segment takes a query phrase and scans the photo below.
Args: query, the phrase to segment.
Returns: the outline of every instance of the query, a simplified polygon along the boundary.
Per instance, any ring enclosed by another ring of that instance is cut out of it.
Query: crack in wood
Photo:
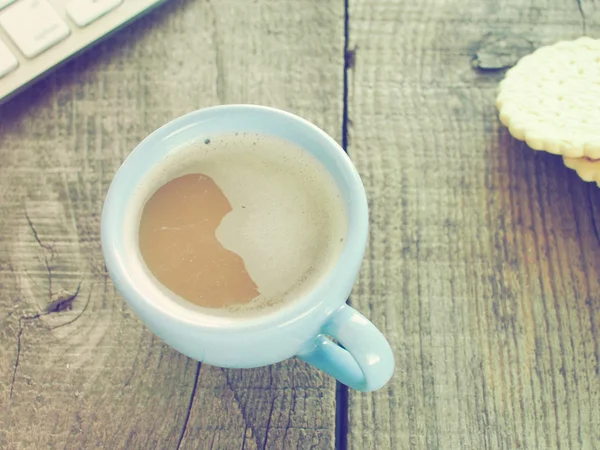
[[[232,392],[234,399],[235,404],[239,407],[243,422],[245,427],[245,431],[243,439],[243,446],[245,446],[245,442],[247,438],[246,434],[248,429],[249,429],[252,436],[255,437],[255,444],[258,449],[258,440],[260,436],[255,436],[255,429],[249,421],[248,416],[246,410],[246,402],[243,402],[242,399],[238,393],[238,389],[234,386],[229,377],[230,371],[226,370],[224,372],[226,385],[228,389]],[[269,366],[269,379],[270,377],[269,387],[266,388],[262,387],[257,387],[256,390],[272,392],[272,383],[273,385],[272,368],[273,367]],[[268,433],[268,428],[265,432]],[[266,433],[265,438],[266,440]]]
[[[38,319],[45,316],[63,311],[67,309],[72,309],[72,303],[78,295],[83,281],[82,279],[79,283],[75,292],[65,298],[60,299],[56,302],[50,304],[45,313],[39,313],[29,316],[23,316],[19,318],[19,330],[17,334],[17,344],[16,355],[11,382],[9,396],[9,404],[11,404],[14,392],[14,386],[21,358],[21,341],[24,329],[24,322]],[[81,313],[71,321],[57,326],[51,329],[55,329],[71,323],[80,318],[89,303],[91,296],[91,289],[87,302]]]
[[[291,400],[292,398],[292,403],[291,407],[289,411],[287,422],[285,427],[285,431],[283,436],[282,443],[286,443],[289,430],[293,427],[291,418],[292,414],[296,411],[296,402],[297,392],[294,390],[292,393]]]
[[[263,450],[266,450],[267,448],[269,433],[272,418],[275,405],[275,401],[277,398],[277,396],[274,396],[272,402],[266,427],[265,434],[265,439],[263,447]]]
[[[17,344],[16,355],[10,389],[9,398],[9,409],[12,404],[12,400],[14,391],[14,385],[16,378],[17,373],[20,362],[21,346],[21,339],[23,332],[23,321],[30,320],[34,320],[40,318],[43,314],[36,314],[32,316],[22,316],[19,320],[19,330],[17,336]]]
[[[51,246],[42,242],[34,225],[26,211],[25,212],[25,217],[36,241],[42,248],[50,252],[50,260],[52,261],[55,255],[54,250]],[[48,275],[48,284],[49,282],[48,290],[49,298],[51,299],[53,295],[52,288],[52,270],[48,258],[44,252],[43,256]]]
[[[583,9],[582,0],[577,0],[578,8],[580,14],[582,18],[582,21],[583,35],[586,35],[587,29],[586,17],[585,13]]]
[[[244,430],[243,440],[242,443],[241,450],[245,450],[246,441],[248,429],[248,428],[247,424]]]
[[[198,362],[197,365],[194,382],[188,406],[187,412],[182,430],[177,445],[176,450],[180,450],[184,437],[188,424],[192,409],[198,383],[202,363]]]
[[[224,372],[225,377],[225,381],[228,389],[232,392],[234,398],[234,402],[236,403],[240,410],[241,415],[246,429],[250,428],[251,431],[255,431],[251,424],[248,423],[245,405],[246,407],[246,403],[242,401],[238,394],[237,389],[233,385],[228,375],[230,372],[226,369]],[[272,385],[272,378],[270,383]],[[245,435],[244,438],[245,441]]]
[[[54,252],[53,247],[49,245],[42,242],[33,223],[30,218],[27,212],[25,212],[25,217],[27,221],[29,226],[33,233],[35,239],[41,247],[51,252],[51,259],[55,258],[54,257]]]

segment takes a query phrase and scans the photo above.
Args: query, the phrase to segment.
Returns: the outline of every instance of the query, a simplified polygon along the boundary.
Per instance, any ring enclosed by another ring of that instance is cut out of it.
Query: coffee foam
[[[247,272],[258,286],[260,295],[249,304],[228,308],[233,311],[258,309],[296,298],[311,290],[334,266],[342,250],[347,232],[347,219],[340,193],[331,176],[316,158],[296,145],[270,136],[241,133],[216,136],[208,140],[189,143],[170,152],[162,165],[148,176],[139,190],[143,204],[162,185],[174,178],[191,173],[201,173],[212,178],[227,197],[233,210],[224,217],[216,232],[216,237],[225,248],[236,253],[243,259]]]

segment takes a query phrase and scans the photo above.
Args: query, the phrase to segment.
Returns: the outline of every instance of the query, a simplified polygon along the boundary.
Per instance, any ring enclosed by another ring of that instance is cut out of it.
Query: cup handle
[[[367,392],[376,390],[384,386],[392,376],[394,369],[394,357],[391,349],[385,337],[370,321],[357,311],[345,304],[332,314],[322,328],[321,333],[307,343],[297,356],[304,361],[336,378],[340,382],[356,390]],[[337,340],[341,345],[334,343],[327,335]]]

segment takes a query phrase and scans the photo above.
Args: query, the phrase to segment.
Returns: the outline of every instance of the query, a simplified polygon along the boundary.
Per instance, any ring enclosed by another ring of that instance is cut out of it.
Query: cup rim
[[[145,308],[180,322],[211,328],[234,328],[238,330],[263,329],[283,324],[322,308],[325,303],[338,300],[339,305],[347,299],[330,299],[327,287],[341,277],[354,276],[363,258],[368,234],[368,206],[364,187],[357,171],[347,154],[334,139],[314,124],[292,113],[276,108],[250,104],[230,104],[208,107],[193,111],[171,120],[154,131],[141,141],[124,160],[112,180],[103,206],[101,229],[102,248],[107,269],[116,287],[125,299],[134,309]],[[126,237],[124,232],[119,233],[125,226],[126,214],[122,213],[123,204],[127,205],[134,194],[134,190],[125,188],[128,174],[135,170],[135,160],[143,152],[159,143],[163,139],[181,131],[189,126],[208,119],[216,119],[232,112],[251,114],[258,112],[284,117],[296,126],[303,127],[314,135],[319,141],[319,148],[332,156],[347,186],[349,201],[345,201],[348,224],[348,231],[342,251],[333,267],[310,292],[293,301],[275,308],[265,309],[262,314],[222,316],[178,305],[164,293],[148,275],[143,279],[140,274],[133,275],[131,264],[119,251],[120,245]]]

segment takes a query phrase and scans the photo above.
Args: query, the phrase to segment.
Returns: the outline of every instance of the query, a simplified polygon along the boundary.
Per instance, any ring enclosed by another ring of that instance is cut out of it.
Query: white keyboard
[[[118,28],[157,6],[166,0],[0,0],[0,102],[4,101],[55,66],[88,47]]]

